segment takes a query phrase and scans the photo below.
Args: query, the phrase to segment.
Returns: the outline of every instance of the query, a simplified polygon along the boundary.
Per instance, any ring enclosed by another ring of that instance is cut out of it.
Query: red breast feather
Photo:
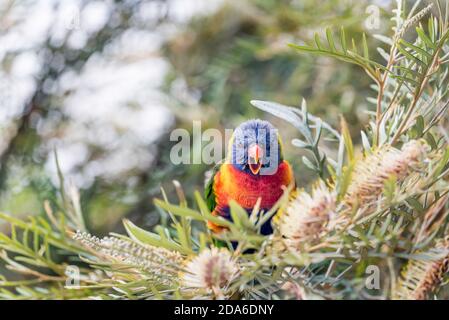
[[[245,209],[252,209],[260,197],[261,199],[261,208],[267,210],[271,208],[283,194],[282,186],[289,186],[294,180],[292,169],[287,161],[283,161],[279,166],[276,173],[272,175],[254,175],[238,170],[231,164],[223,164],[214,179],[214,190],[217,206],[213,213],[221,215],[228,208],[231,198],[238,203]]]

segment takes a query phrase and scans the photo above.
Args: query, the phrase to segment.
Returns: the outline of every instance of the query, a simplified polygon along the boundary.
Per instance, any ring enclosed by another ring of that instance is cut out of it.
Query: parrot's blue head
[[[277,130],[270,122],[257,119],[244,122],[236,128],[230,142],[228,154],[228,161],[234,165],[238,170],[255,175],[268,175],[276,173],[279,164],[283,161],[281,140]]]

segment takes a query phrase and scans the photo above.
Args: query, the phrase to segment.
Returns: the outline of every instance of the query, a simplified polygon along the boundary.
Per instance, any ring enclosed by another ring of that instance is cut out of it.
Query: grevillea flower
[[[231,255],[229,251],[223,248],[219,249],[214,247],[214,248],[203,250],[199,255],[188,261],[180,275],[182,289],[193,290],[198,293],[203,294],[212,295],[216,298],[224,298],[228,287],[231,283],[239,274],[239,267],[236,260]]]
[[[406,266],[396,287],[393,297],[394,299],[405,300],[424,300],[428,298],[431,293],[435,291],[443,280],[444,276],[449,270],[449,236],[448,238],[439,240],[431,252],[431,253],[439,255],[440,258],[424,260],[410,260]]]
[[[388,146],[383,146],[357,163],[352,174],[352,181],[344,198],[344,203],[351,208],[362,206],[366,208],[373,206],[379,198],[382,193],[386,180],[395,175],[398,182],[401,182],[422,163],[427,152],[427,146],[423,141],[411,140],[403,146],[401,150]]]
[[[297,190],[294,194],[284,210],[281,212],[276,220],[281,235],[289,247],[296,247],[306,241],[312,243],[319,238],[320,234],[324,231],[327,223],[334,214],[336,206],[336,197],[334,192],[329,190],[325,183],[320,181],[313,190],[311,195],[304,191]]]

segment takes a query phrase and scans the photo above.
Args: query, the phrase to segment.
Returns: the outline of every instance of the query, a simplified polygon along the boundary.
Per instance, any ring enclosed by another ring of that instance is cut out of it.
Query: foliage
[[[158,72],[138,72],[137,76],[150,76],[151,79],[140,82],[146,90],[137,89],[135,85],[129,90],[124,85],[137,77],[130,72],[138,65],[139,71],[147,65],[150,71],[159,69],[150,61],[163,63],[156,47],[141,46],[141,39],[158,32],[160,25],[175,24],[168,10],[171,4],[165,0],[108,1],[103,3],[83,0],[71,2],[64,1],[0,1],[0,37],[3,44],[0,53],[0,202],[2,211],[12,212],[16,216],[42,213],[42,198],[48,198],[57,180],[54,168],[53,150],[57,148],[63,163],[61,165],[67,180],[73,179],[82,190],[82,204],[87,224],[93,232],[104,234],[121,226],[120,220],[126,215],[129,218],[145,218],[141,223],[150,226],[157,223],[157,211],[147,199],[154,195],[161,180],[158,173],[167,169],[176,172],[160,155],[156,161],[136,161],[135,166],[127,154],[155,157],[156,151],[165,152],[158,140],[165,133],[173,119],[167,110],[165,121],[162,115],[157,124],[167,122],[162,130],[146,122],[146,128],[155,129],[153,133],[145,134],[143,139],[134,133],[143,128],[131,117],[154,107],[156,97],[147,96],[144,98],[138,96],[158,88],[153,78]],[[149,5],[153,8],[151,18],[142,14]],[[83,112],[93,102],[95,107]],[[150,165],[157,174],[150,174]],[[132,91],[135,88],[140,92],[136,95]],[[128,117],[118,115],[123,111]],[[132,45],[137,41],[138,49]]]
[[[0,285],[2,298],[93,298],[97,299],[208,298],[274,299],[278,298],[311,299],[413,299],[444,298],[449,252],[448,240],[449,142],[445,127],[448,102],[448,90],[449,23],[446,9],[437,2],[423,9],[419,1],[406,13],[401,1],[397,1],[392,35],[374,35],[385,44],[377,50],[386,62],[372,60],[364,35],[360,44],[348,45],[345,31],[341,31],[339,42],[329,29],[326,33],[326,46],[317,35],[313,44],[290,46],[299,51],[337,58],[361,67],[374,82],[376,96],[369,99],[374,104],[369,125],[361,134],[362,146],[356,145],[345,120],[341,117],[339,131],[308,112],[304,102],[301,109],[270,102],[252,101],[255,106],[291,123],[300,135],[293,142],[294,146],[308,150],[311,157],[302,159],[316,174],[317,181],[309,187],[296,190],[289,189],[270,211],[262,213],[257,204],[250,215],[235,203],[231,203],[232,222],[212,215],[198,191],[194,196],[194,203],[187,201],[179,183],[175,182],[179,204],[170,203],[162,189],[163,199],[155,199],[156,206],[169,216],[170,224],[157,226],[152,233],[124,220],[127,235],[112,234],[102,239],[89,235],[83,222],[77,192],[72,188],[69,192],[61,188],[59,198],[45,204],[47,219],[40,217],[24,220],[1,214],[11,227],[10,235],[0,235],[1,257],[10,271],[27,276],[26,280],[14,281],[3,275]],[[379,270],[380,288],[371,287],[367,273],[369,265]],[[274,232],[272,236],[262,236],[259,232],[261,226],[274,214]],[[211,234],[206,227],[207,220],[228,229],[221,234]],[[79,283],[71,283],[66,273],[70,265],[77,266]],[[336,152],[332,154],[321,146],[325,138],[332,143]],[[217,239],[226,244],[224,248],[216,248]]]
[[[296,133],[293,127],[284,126],[282,121],[255,108],[248,108],[250,99],[276,101],[280,103],[293,105],[298,102],[298,91],[307,101],[307,110],[335,127],[339,124],[339,118],[330,115],[342,113],[350,124],[349,129],[354,134],[366,123],[366,95],[370,94],[369,78],[363,76],[364,71],[351,64],[343,64],[338,61],[321,56],[316,62],[313,55],[298,56],[295,51],[287,46],[288,42],[301,43],[309,40],[315,31],[329,25],[345,26],[347,37],[355,37],[362,32],[366,8],[370,1],[353,1],[339,0],[321,1],[318,11],[315,0],[292,1],[246,0],[242,1],[225,1],[222,8],[210,16],[195,19],[185,27],[180,35],[170,40],[166,46],[166,55],[173,67],[172,77],[167,80],[167,90],[170,94],[172,109],[177,117],[177,126],[191,130],[192,120],[201,121],[203,128],[216,128],[222,130],[233,127],[250,118],[266,118],[282,130],[283,137],[295,137]],[[297,175],[298,183],[308,185],[314,178],[314,170],[302,169],[302,156],[309,152],[285,144],[285,157],[295,168],[301,168],[301,175]],[[172,175],[186,186],[202,187],[203,179],[199,172],[208,170],[207,166],[185,166]],[[369,50],[375,50],[375,40],[368,38]],[[171,191],[170,186],[166,185],[167,193]],[[190,191],[186,196],[190,199]]]

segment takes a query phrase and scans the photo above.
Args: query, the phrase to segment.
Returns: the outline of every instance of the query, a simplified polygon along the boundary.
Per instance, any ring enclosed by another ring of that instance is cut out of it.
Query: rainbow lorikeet
[[[250,213],[260,197],[261,199],[260,209],[266,212],[277,202],[284,192],[283,186],[287,187],[295,183],[293,171],[290,165],[283,157],[281,138],[273,125],[266,121],[258,120],[248,120],[236,128],[229,142],[227,157],[223,163],[216,166],[209,181],[206,185],[205,194],[208,206],[212,213],[231,220],[229,204],[231,198]],[[271,221],[267,221],[261,228],[261,233],[267,235],[273,232]],[[208,226],[213,232],[220,232],[223,228],[209,221]]]

